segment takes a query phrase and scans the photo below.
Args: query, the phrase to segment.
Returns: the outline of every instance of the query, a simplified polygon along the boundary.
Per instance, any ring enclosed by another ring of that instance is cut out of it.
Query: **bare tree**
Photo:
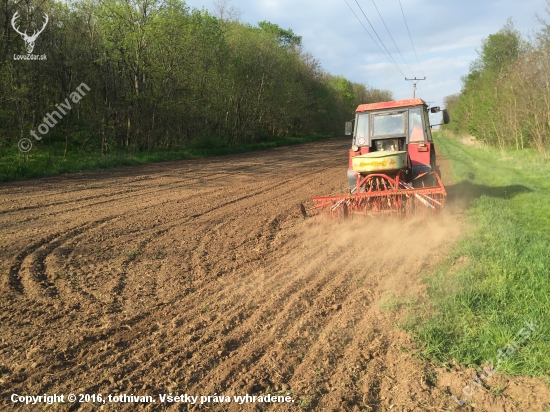
[[[215,13],[217,17],[224,21],[239,21],[242,13],[238,8],[232,5],[230,0],[214,0]]]

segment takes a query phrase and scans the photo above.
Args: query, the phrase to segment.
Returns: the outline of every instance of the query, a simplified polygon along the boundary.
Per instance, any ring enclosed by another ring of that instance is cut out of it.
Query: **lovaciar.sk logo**
[[[22,38],[24,40],[27,53],[26,55],[14,55],[14,60],[46,60],[46,55],[36,55],[32,54],[35,46],[35,42],[40,34],[44,31],[48,23],[49,19],[48,15],[44,12],[45,18],[42,28],[38,30],[34,30],[32,35],[29,35],[26,30],[23,32],[20,31],[18,26],[16,26],[19,15],[17,11],[13,16],[11,23],[13,28]]]

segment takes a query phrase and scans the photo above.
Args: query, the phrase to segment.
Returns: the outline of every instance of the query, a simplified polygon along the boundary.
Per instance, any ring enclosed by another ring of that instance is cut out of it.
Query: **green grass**
[[[451,254],[434,273],[425,277],[428,284],[428,303],[417,309],[404,325],[417,338],[423,349],[425,355],[442,363],[453,362],[475,367],[492,358],[519,333],[525,321],[532,320],[540,326],[499,369],[508,373],[537,376],[550,375],[550,163],[531,151],[512,151],[504,153],[491,148],[476,148],[463,145],[454,139],[439,133],[435,141],[446,157],[450,159],[455,185],[448,188],[449,194],[466,200],[468,207],[466,212],[470,227]]]
[[[230,145],[210,139],[195,142],[170,151],[162,150],[147,152],[128,153],[122,148],[115,148],[109,155],[103,155],[96,150],[89,150],[82,151],[78,144],[73,144],[66,158],[62,157],[64,145],[61,141],[42,143],[33,142],[33,148],[26,154],[21,153],[17,147],[17,142],[9,146],[0,147],[0,182],[19,180],[63,174],[90,171],[158,162],[198,158],[247,152],[304,143],[337,136],[333,135],[316,135],[304,137],[274,137],[265,142],[236,145]]]

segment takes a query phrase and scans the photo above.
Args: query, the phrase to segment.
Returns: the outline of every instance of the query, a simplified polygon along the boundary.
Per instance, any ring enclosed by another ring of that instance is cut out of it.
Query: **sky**
[[[509,17],[513,18],[515,27],[527,37],[543,27],[535,15],[550,19],[545,0],[400,0],[410,33],[409,37],[399,0],[339,0],[325,1],[303,0],[230,0],[230,4],[241,12],[240,21],[255,25],[265,19],[285,29],[291,29],[301,37],[304,50],[313,54],[319,61],[324,70],[334,75],[342,75],[351,81],[392,91],[394,99],[412,98],[412,83],[404,80],[405,76],[409,78],[427,78],[418,82],[416,96],[434,105],[443,106],[443,97],[460,92],[462,76],[468,73],[470,63],[476,58],[483,39],[502,28]],[[186,0],[189,6],[214,12],[214,0]],[[402,72],[382,52],[384,45]],[[358,7],[360,6],[382,41],[383,46]],[[373,41],[351,10],[350,6],[377,42]],[[377,8],[384,20],[387,30],[378,13]]]

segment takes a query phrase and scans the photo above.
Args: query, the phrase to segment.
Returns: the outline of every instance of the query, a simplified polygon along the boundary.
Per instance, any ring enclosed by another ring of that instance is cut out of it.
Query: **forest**
[[[73,154],[95,153],[105,155],[122,150],[131,153],[177,150],[191,143],[236,145],[267,141],[276,137],[342,133],[344,122],[350,119],[357,104],[391,99],[391,92],[351,82],[343,77],[329,74],[323,70],[318,60],[306,51],[299,34],[267,21],[253,25],[240,22],[238,14],[225,0],[216,1],[214,12],[190,8],[182,0],[80,0],[68,2],[27,0],[17,4],[2,0],[0,14],[0,150],[17,151],[17,142],[25,137],[32,141],[34,154],[48,150],[48,156],[63,158]],[[30,135],[83,83],[87,94],[51,127],[39,141]],[[20,33],[32,34],[42,30],[29,54],[29,45]]]
[[[542,28],[529,38],[525,38],[515,27],[511,19],[497,32],[484,39],[478,53],[478,58],[472,63],[468,74],[462,78],[463,86],[460,93],[445,97],[445,104],[450,111],[452,122],[445,128],[454,132],[471,135],[501,149],[510,147],[518,150],[531,148],[546,155],[550,149],[550,26],[542,17],[538,16]]]

